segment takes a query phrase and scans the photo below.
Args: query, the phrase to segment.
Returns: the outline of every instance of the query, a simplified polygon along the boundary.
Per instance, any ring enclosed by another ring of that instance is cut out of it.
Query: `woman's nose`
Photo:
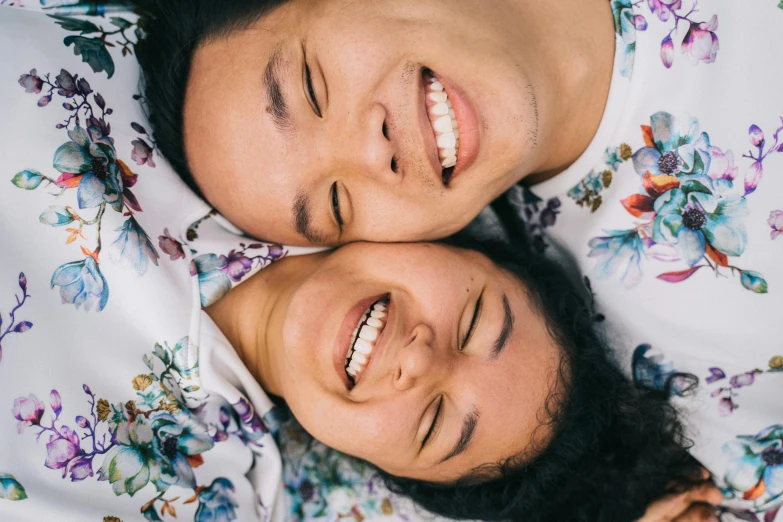
[[[419,325],[414,329],[405,345],[400,350],[397,363],[398,365],[393,384],[398,391],[404,391],[410,389],[423,380],[434,376],[436,353],[433,344],[434,336],[432,331],[427,325]]]

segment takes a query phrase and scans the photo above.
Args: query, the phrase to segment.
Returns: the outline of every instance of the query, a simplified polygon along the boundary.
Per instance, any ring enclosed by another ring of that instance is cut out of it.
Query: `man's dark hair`
[[[482,466],[454,483],[446,485],[392,476],[381,472],[391,490],[408,497],[430,511],[453,518],[534,522],[631,522],[641,517],[649,504],[667,494],[682,492],[703,482],[699,464],[686,451],[690,444],[676,410],[669,402],[669,384],[662,391],[635,385],[621,372],[596,329],[596,319],[588,290],[575,282],[563,267],[526,247],[527,238],[518,236],[514,246],[500,241],[477,241],[461,235],[446,241],[452,245],[479,251],[518,277],[527,289],[529,296],[547,325],[551,336],[563,350],[559,375],[560,385],[547,400],[541,420],[552,428],[553,435],[534,457],[523,454],[495,464]],[[670,383],[677,379],[691,390],[699,382],[695,376],[678,374],[669,378]]]
[[[186,90],[193,56],[199,46],[212,39],[219,38],[247,28],[268,12],[287,0],[130,0],[143,17],[142,25],[145,35],[135,48],[142,72],[142,91],[145,101],[145,109],[158,150],[165,157],[182,180],[197,194],[204,197],[189,168],[184,145],[183,119]]]

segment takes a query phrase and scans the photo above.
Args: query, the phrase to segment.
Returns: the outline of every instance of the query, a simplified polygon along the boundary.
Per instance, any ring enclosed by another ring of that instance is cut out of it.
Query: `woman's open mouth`
[[[371,359],[377,341],[386,325],[388,316],[388,306],[390,302],[390,297],[386,295],[369,306],[360,318],[352,334],[349,347],[344,362],[344,368],[351,386],[355,386]]]

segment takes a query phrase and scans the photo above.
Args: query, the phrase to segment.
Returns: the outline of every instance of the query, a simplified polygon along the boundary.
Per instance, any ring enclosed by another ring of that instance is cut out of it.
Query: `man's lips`
[[[333,359],[334,365],[340,379],[345,385],[347,389],[351,389],[351,384],[345,371],[345,359],[350,348],[351,339],[351,335],[363,313],[375,302],[382,298],[385,294],[382,294],[364,299],[359,302],[350,309],[346,315],[338,331],[335,341],[333,352]],[[368,361],[371,365],[373,360]]]

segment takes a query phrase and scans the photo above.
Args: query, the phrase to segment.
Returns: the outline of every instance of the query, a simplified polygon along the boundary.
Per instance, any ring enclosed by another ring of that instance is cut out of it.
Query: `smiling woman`
[[[486,254],[442,244],[380,244],[356,243],[331,252],[284,259],[261,272],[206,310],[266,391],[282,398],[305,429],[328,446],[378,466],[393,489],[409,496],[428,509],[450,517],[495,520],[631,521],[640,517],[649,503],[669,492],[685,489],[701,480],[698,466],[687,454],[681,426],[664,393],[635,389],[612,363],[592,327],[592,316],[582,294],[557,267],[529,253],[495,245],[480,246]]]

